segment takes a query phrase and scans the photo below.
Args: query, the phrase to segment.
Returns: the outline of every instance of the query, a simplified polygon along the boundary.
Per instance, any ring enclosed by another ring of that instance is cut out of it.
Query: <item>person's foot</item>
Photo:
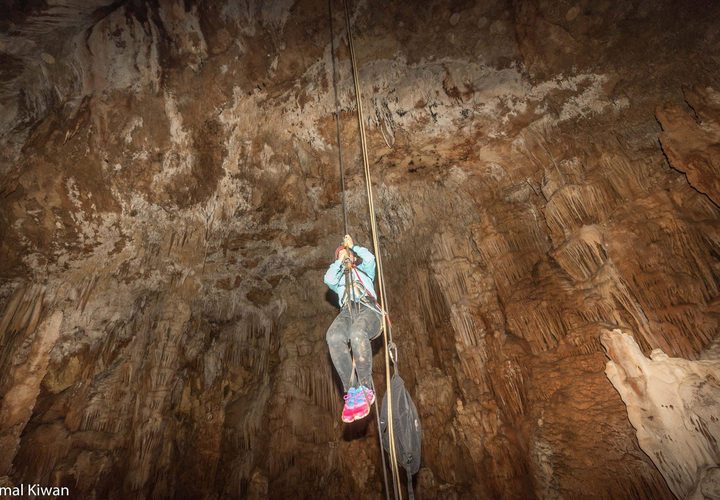
[[[359,420],[367,416],[370,412],[370,406],[374,400],[374,396],[373,392],[364,386],[360,386],[359,388],[355,389],[356,406],[355,407],[355,420]]]
[[[373,391],[361,385],[359,388],[350,388],[348,392],[344,397],[345,403],[342,413],[342,421],[346,423],[350,423],[356,420],[359,420],[367,416],[370,412],[370,405],[375,401],[375,397]]]
[[[375,396],[374,391],[363,385],[362,385],[356,390],[361,393],[362,393],[368,404],[368,405],[372,405],[375,401]]]
[[[344,397],[345,403],[342,413],[342,421],[346,423],[350,423],[354,421],[357,417],[356,416],[358,413],[358,398],[359,394],[356,388],[352,387],[348,391]]]
[[[356,407],[355,410],[354,420],[359,420],[365,418],[370,412],[370,406],[362,395],[358,393],[359,402]]]

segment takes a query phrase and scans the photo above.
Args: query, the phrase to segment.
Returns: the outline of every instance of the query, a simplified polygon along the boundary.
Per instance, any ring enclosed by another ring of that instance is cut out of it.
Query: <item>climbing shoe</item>
[[[357,420],[361,419],[367,416],[370,412],[370,406],[374,400],[374,395],[372,391],[368,389],[363,386],[358,387],[360,388],[355,389],[355,402],[356,402],[354,419]]]
[[[358,403],[358,398],[359,394],[357,388],[351,387],[348,391],[344,397],[345,403],[342,413],[342,421],[346,423],[350,423],[354,421],[358,417],[356,417],[359,408]]]
[[[362,393],[367,402],[370,407],[375,401],[375,396],[374,391],[370,389],[363,385],[362,385],[356,390],[361,393]]]

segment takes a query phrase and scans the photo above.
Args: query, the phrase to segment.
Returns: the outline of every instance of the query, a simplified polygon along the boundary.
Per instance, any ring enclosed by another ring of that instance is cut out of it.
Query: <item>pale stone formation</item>
[[[720,498],[720,358],[697,360],[690,360],[669,356],[659,349],[653,349],[649,358],[645,356],[632,336],[617,329],[602,335],[602,342],[610,359],[606,367],[606,374],[621,396],[627,408],[628,417],[636,430],[639,444],[660,470],[672,491],[678,498],[711,499]]]

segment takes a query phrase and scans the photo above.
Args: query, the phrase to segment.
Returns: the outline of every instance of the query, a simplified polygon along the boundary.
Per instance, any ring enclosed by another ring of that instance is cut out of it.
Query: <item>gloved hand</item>
[[[342,249],[338,254],[338,261],[339,259],[342,263],[343,262],[347,259],[349,259],[349,254],[347,250],[346,249]]]
[[[343,240],[343,245],[345,248],[349,248],[351,249],[354,245],[354,243],[350,235],[345,235],[344,239]]]

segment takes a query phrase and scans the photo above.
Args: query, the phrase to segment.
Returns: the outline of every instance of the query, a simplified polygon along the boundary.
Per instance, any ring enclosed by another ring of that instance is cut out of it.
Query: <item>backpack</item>
[[[420,469],[421,455],[421,427],[418,413],[409,393],[405,387],[403,379],[396,372],[391,379],[393,427],[396,455],[398,462],[406,471],[408,486],[408,495],[410,500],[414,498],[412,486],[412,476]],[[389,453],[387,393],[383,398],[380,416],[380,424],[383,448]]]

